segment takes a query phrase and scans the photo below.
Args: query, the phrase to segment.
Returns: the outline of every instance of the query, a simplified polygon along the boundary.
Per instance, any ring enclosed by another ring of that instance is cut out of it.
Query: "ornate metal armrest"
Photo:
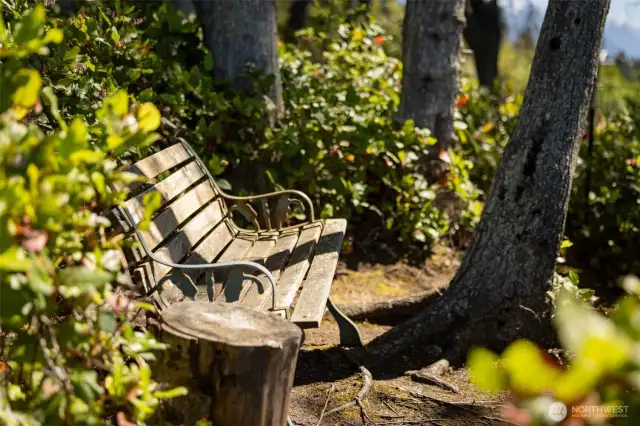
[[[272,301],[271,311],[287,310],[285,308],[276,309],[275,300],[276,280],[267,268],[255,262],[249,261],[232,261],[208,264],[179,264],[163,260],[154,255],[146,244],[142,235],[137,226],[138,224],[133,217],[127,208],[123,206],[122,208],[137,236],[145,253],[151,260],[172,268],[185,269],[204,269],[208,270],[242,266],[258,270],[266,276],[272,288],[272,293],[271,297]],[[154,272],[154,281],[157,282],[155,278],[155,269]],[[167,303],[163,299],[163,303]]]
[[[238,211],[259,230],[260,227],[258,219],[258,215],[249,202],[260,200],[262,218],[268,229],[276,228],[280,229],[287,216],[290,205],[296,205],[306,212],[308,212],[309,222],[313,222],[315,219],[314,209],[310,197],[301,191],[295,190],[285,190],[281,191],[257,195],[243,196],[234,196],[220,191],[220,193],[225,199],[236,202],[230,207],[230,211]],[[279,197],[274,212],[271,212],[268,203],[266,199]]]

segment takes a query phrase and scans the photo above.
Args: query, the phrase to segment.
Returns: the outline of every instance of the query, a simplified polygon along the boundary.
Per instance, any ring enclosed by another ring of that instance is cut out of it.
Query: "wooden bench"
[[[340,328],[340,344],[359,347],[362,343],[357,327],[331,303],[329,296],[346,227],[346,219],[315,219],[312,202],[303,192],[292,190],[282,191],[256,196],[241,197],[229,195],[222,191],[192,147],[184,139],[176,138],[175,144],[130,166],[127,171],[144,177],[146,182],[134,182],[126,188],[129,197],[123,206],[111,212],[116,226],[142,243],[125,252],[133,279],[154,302],[160,310],[184,300],[207,300],[214,303],[232,303],[283,315],[303,329],[319,327],[327,307]],[[161,194],[162,206],[154,214],[149,228],[143,232],[136,228],[143,216],[143,198],[152,191]],[[292,206],[304,207],[308,221],[291,226],[289,215]],[[251,223],[254,229],[241,228],[234,216],[242,216]]]

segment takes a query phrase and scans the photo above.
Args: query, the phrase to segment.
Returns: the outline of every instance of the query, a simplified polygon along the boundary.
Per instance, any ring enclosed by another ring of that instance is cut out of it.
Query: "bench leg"
[[[364,346],[360,333],[355,323],[352,321],[333,304],[330,297],[327,302],[327,307],[338,324],[340,335],[340,346],[360,347]]]

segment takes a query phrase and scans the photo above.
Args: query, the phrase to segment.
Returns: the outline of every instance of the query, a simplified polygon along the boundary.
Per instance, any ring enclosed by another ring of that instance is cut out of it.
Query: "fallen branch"
[[[354,321],[361,321],[365,320],[382,323],[394,323],[412,316],[423,310],[434,298],[440,296],[436,290],[430,290],[415,295],[399,298],[395,298],[383,301],[359,304],[343,304],[336,307]]]

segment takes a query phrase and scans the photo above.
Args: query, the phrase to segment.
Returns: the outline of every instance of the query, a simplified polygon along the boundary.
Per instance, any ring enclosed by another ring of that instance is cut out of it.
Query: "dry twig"
[[[321,423],[329,401],[332,394],[335,388],[334,384],[331,384],[325,403],[320,415],[318,422],[316,426],[320,426]]]

